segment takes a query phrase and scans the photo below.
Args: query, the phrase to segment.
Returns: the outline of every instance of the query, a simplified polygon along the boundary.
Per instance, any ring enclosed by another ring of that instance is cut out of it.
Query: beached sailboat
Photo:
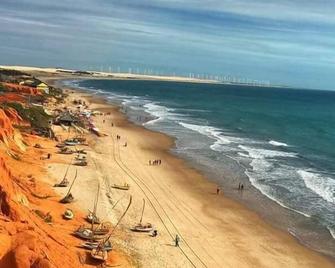
[[[96,224],[100,224],[100,220],[97,216],[96,213],[97,211],[98,197],[99,199],[100,185],[99,183],[98,186],[97,194],[94,201],[93,211],[89,211],[89,213],[86,217],[86,220],[90,223]]]
[[[101,261],[105,262],[107,260],[108,256],[108,251],[102,246],[101,248],[100,244],[97,246],[98,247],[91,250],[91,254],[92,258],[95,258],[93,259]]]
[[[101,242],[92,241],[88,241],[83,243],[80,245],[84,248],[89,249],[93,250],[91,249],[96,249],[100,243]],[[108,239],[108,242],[107,240],[103,246],[106,251],[111,251],[112,249],[112,244]]]
[[[74,165],[79,166],[87,166],[87,164],[88,164],[86,160],[76,160],[76,162],[74,162]]]
[[[71,162],[70,162],[67,168],[62,181],[59,183],[57,183],[53,186],[56,187],[67,187],[69,183],[68,179],[67,181],[67,176]]]
[[[78,153],[79,154],[75,156],[75,160],[81,161],[85,160],[86,162],[86,156],[84,155],[82,155]]]
[[[127,207],[126,209],[120,218],[117,223],[111,231],[110,231],[108,236],[99,243],[97,247],[91,250],[91,256],[93,259],[105,262],[107,260],[108,256],[108,246],[106,246],[106,242],[109,241],[114,231],[126,214],[130,207],[132,202],[132,196],[130,196],[129,202]]]
[[[73,186],[75,181],[76,181],[77,177],[77,169],[75,175],[75,176],[71,185],[67,193],[64,198],[63,197],[60,201],[60,203],[70,203],[74,201],[74,198],[70,191],[71,191],[71,190]]]
[[[63,147],[57,152],[60,154],[69,154],[67,155],[72,154],[75,152],[67,147]]]
[[[91,227],[80,226],[74,233],[76,236],[85,240],[96,241],[102,240],[108,233],[111,227],[108,228],[104,227],[98,227],[95,229],[94,230],[93,223]]]
[[[131,231],[138,232],[151,232],[153,229],[153,227],[151,223],[146,223],[144,224],[142,223],[143,217],[145,206],[145,199],[143,199],[143,206],[141,216],[139,223],[134,226],[135,227],[130,228]]]
[[[126,183],[122,184],[124,185],[120,184],[122,185],[114,184],[110,187],[117,189],[122,190],[128,190],[130,189],[130,185]]]
[[[55,146],[58,148],[64,148],[66,145],[63,143],[59,143]]]

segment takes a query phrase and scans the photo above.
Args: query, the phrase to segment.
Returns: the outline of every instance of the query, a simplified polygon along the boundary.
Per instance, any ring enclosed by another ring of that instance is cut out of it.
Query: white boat
[[[149,232],[153,231],[153,227],[151,223],[149,223],[143,224],[142,222],[145,206],[145,199],[143,199],[143,205],[142,212],[140,220],[140,222],[131,228],[130,229],[131,231],[138,232]]]

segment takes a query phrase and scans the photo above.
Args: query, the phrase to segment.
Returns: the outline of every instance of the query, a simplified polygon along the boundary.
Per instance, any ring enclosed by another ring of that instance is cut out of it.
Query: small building
[[[42,82],[43,83],[38,84],[36,87],[38,90],[47,94],[49,94],[49,89],[48,85]]]
[[[56,120],[57,123],[60,124],[68,126],[71,126],[72,124],[76,124],[80,122],[80,119],[74,116],[68,112],[64,112],[66,113],[62,113]]]
[[[35,81],[30,79],[26,79],[18,83],[21,85],[26,86],[36,87],[35,86]]]

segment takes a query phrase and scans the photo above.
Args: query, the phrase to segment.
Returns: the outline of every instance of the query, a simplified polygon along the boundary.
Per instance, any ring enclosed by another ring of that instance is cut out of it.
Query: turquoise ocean
[[[112,103],[120,104],[120,109],[127,114],[130,120],[147,128],[165,133],[176,139],[176,146],[172,149],[173,153],[187,160],[189,164],[206,174],[209,179],[221,185],[225,194],[244,204],[258,213],[267,221],[291,234],[304,244],[325,254],[335,257],[335,92],[329,91],[282,88],[274,88],[233,85],[131,80],[74,80],[62,82],[67,85],[87,90],[104,97]],[[236,190],[239,183],[243,183],[245,188],[243,193]]]

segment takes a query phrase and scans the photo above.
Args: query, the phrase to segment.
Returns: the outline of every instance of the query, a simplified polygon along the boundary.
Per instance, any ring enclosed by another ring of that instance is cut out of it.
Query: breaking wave
[[[315,193],[321,197],[328,202],[333,203],[335,204],[335,180],[331,179],[332,178],[322,176],[319,174],[308,171],[302,170],[298,170],[297,172],[303,180],[306,186],[307,187]]]
[[[288,147],[288,145],[286,143],[280,142],[274,140],[270,140],[269,143],[270,144],[274,146],[283,147]]]

